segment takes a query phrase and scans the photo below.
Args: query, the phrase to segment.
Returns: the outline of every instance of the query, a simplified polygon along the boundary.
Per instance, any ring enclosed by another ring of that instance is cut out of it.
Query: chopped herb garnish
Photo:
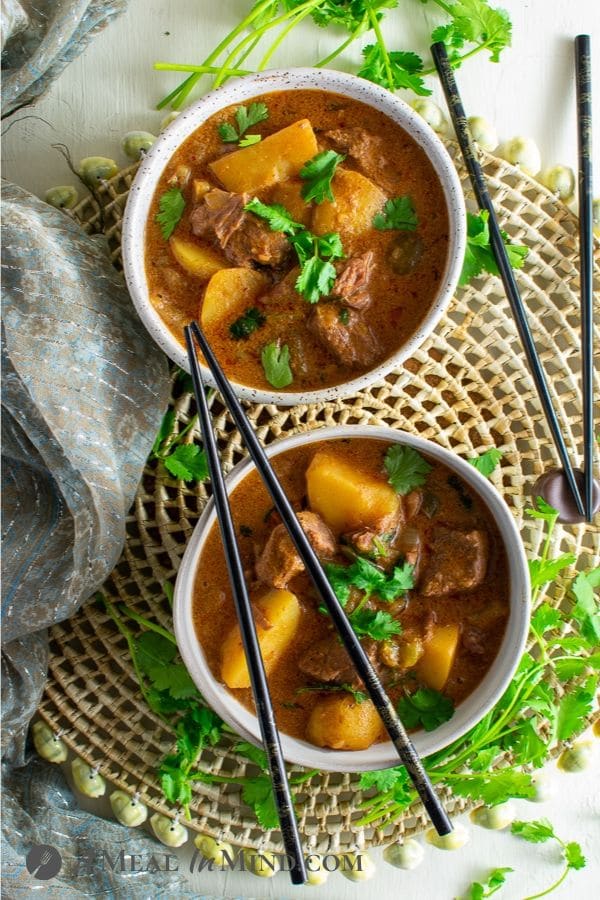
[[[300,223],[294,221],[288,211],[279,204],[267,205],[255,198],[245,205],[245,209],[266,220],[272,230],[285,234],[296,251],[300,267],[300,272],[295,285],[297,291],[310,303],[314,303],[331,292],[338,273],[331,260],[344,257],[343,250],[339,234],[333,233],[318,236],[310,232]]]
[[[401,698],[398,704],[398,713],[405,727],[411,729],[421,726],[427,731],[432,731],[445,722],[452,718],[454,711],[453,701],[438,691],[428,688],[420,688],[414,693]]]
[[[384,463],[389,482],[397,493],[404,495],[425,483],[426,477],[432,467],[420,453],[413,448],[398,444],[393,444],[386,453]]]
[[[282,345],[278,341],[267,344],[263,349],[261,355],[261,360],[267,381],[274,387],[278,389],[283,388],[291,384],[293,380],[293,375],[290,366],[290,359],[289,348],[286,344]]]
[[[499,271],[490,243],[490,238],[488,220],[489,214],[486,209],[477,214],[467,213],[467,243],[464,262],[459,281],[462,286],[468,284],[472,278],[479,275],[484,271],[497,276]],[[512,268],[517,269],[522,268],[529,251],[527,247],[511,243],[508,234],[503,231],[502,236]]]
[[[485,451],[477,457],[468,459],[467,461],[484,476],[488,477],[493,473],[502,457],[502,451],[492,447]]]
[[[350,624],[357,635],[369,637],[376,641],[383,641],[395,635],[401,634],[402,628],[399,622],[388,613],[380,610],[376,611],[364,608],[357,608],[349,617]]]
[[[160,196],[159,203],[159,210],[155,218],[160,227],[163,239],[168,240],[178,224],[183,214],[185,208],[186,202],[182,192],[179,188],[174,187]]]
[[[490,897],[500,889],[504,884],[506,880],[506,874],[514,871],[511,867],[506,867],[493,869],[483,882],[473,882],[463,900],[483,900]]]
[[[576,870],[585,868],[587,861],[578,842],[566,842],[559,838],[550,822],[546,819],[529,821],[516,821],[512,823],[511,833],[531,843],[544,843],[550,840],[555,841],[561,847],[563,859],[566,864],[560,877],[548,888],[534,897],[546,896],[562,884],[571,869]]]
[[[350,317],[349,311],[347,307],[342,307],[339,312],[339,321],[345,326],[349,325]]]
[[[303,166],[299,174],[305,182],[301,190],[301,195],[306,202],[314,201],[319,204],[326,200],[333,202],[334,198],[331,185],[332,180],[338,165],[346,158],[333,150],[327,150],[317,154]]]
[[[389,230],[414,231],[417,227],[418,221],[412,198],[407,195],[391,199],[386,202],[381,213],[376,214],[373,219],[373,227],[380,231]]]
[[[319,693],[330,692],[345,692],[351,694],[356,702],[359,704],[367,700],[367,694],[362,691],[355,689],[352,685],[344,683],[340,685],[322,684],[302,687],[296,690],[296,695],[308,692],[315,692]]]
[[[367,598],[374,594],[378,595],[383,601],[390,602],[395,600],[414,587],[414,567],[407,563],[395,567],[390,576],[367,559],[359,556],[349,567],[333,563],[325,564],[325,571],[328,579],[342,606],[349,600],[351,586],[365,592]]]
[[[243,524],[239,526],[239,528],[240,534],[245,537],[249,537],[253,535],[253,530],[250,526]]]
[[[218,132],[223,142],[230,143],[239,142],[240,147],[247,146],[261,141],[261,136],[256,134],[248,135],[242,139],[242,137],[250,127],[268,119],[269,113],[267,106],[261,102],[254,102],[249,107],[241,106],[236,109],[234,116],[237,127],[229,123],[223,123],[218,126]]]
[[[266,317],[255,307],[251,307],[230,325],[229,330],[232,337],[237,340],[246,339],[255,331],[261,327],[266,321]]]

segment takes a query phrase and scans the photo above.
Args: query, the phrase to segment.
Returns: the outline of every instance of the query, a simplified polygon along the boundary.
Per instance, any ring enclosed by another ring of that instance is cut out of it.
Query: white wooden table
[[[152,108],[156,101],[179,82],[177,74],[152,72],[154,60],[198,63],[251,5],[248,0],[130,0],[128,11],[95,39],[82,56],[70,65],[34,110],[18,112],[3,140],[4,177],[41,196],[49,186],[74,182],[63,158],[50,145],[59,141],[67,145],[75,162],[87,155],[105,155],[127,164],[119,146],[122,134],[136,128],[156,133],[163,115]],[[594,90],[600,112],[600,0],[498,0],[510,13],[514,27],[513,46],[496,66],[478,56],[459,72],[459,82],[468,113],[483,115],[495,124],[502,140],[518,134],[533,137],[541,149],[544,166],[560,163],[576,167],[574,88],[572,73],[572,38],[579,32],[592,32],[595,47]],[[461,895],[471,882],[497,866],[512,866],[515,871],[498,897],[519,900],[546,888],[562,871],[555,845],[529,845],[503,832],[490,832],[469,825],[471,832],[471,841],[461,850],[450,854],[428,846],[424,863],[412,872],[400,872],[383,863],[380,851],[372,852],[379,869],[374,880],[360,886],[334,874],[319,895],[330,900],[349,900],[353,897],[414,900],[450,900]],[[519,818],[550,817],[562,839],[580,841],[588,860],[587,869],[572,873],[555,895],[557,900],[575,895],[582,900],[595,900],[600,894],[600,744],[597,740],[594,770],[578,775],[565,775],[550,767],[557,792],[554,800],[541,804],[517,802]],[[228,897],[283,898],[314,896],[314,888],[291,888],[286,874],[267,880],[240,873],[204,873],[192,882],[199,894]],[[425,48],[432,11],[415,0],[403,0],[398,10],[388,16],[390,45],[394,49]],[[273,65],[310,64],[338,44],[325,30],[299,26],[293,54],[286,48],[273,61]],[[600,194],[600,114],[595,133],[596,195]],[[356,60],[356,49],[338,62],[349,69]],[[188,868],[190,847],[181,850],[181,869]]]

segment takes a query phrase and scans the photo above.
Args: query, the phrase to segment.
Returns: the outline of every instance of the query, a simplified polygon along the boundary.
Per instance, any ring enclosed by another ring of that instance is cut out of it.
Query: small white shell
[[[456,822],[453,827],[453,831],[449,835],[441,836],[432,828],[427,831],[425,835],[427,842],[440,849],[445,850],[456,850],[461,848],[468,843],[470,836],[468,829],[461,823]]]
[[[228,861],[227,856],[230,860],[234,860],[234,852],[232,847],[229,843],[217,840],[208,835],[198,834],[194,839],[194,844],[206,859],[214,861],[217,866],[222,866],[227,865]]]
[[[94,769],[93,769],[79,757],[75,757],[72,761],[71,768],[74,782],[77,789],[83,794],[91,798],[97,798],[104,795],[106,788],[106,783],[103,777]]]
[[[492,152],[499,145],[498,136],[495,128],[488,120],[480,116],[473,116],[468,119],[468,123],[472,138],[482,149]]]
[[[388,846],[384,849],[383,857],[386,862],[394,867],[406,870],[411,870],[420,865],[423,860],[425,852],[423,845],[414,839],[409,838],[400,843],[395,843]]]
[[[374,877],[376,870],[375,864],[367,852],[361,851],[354,853],[347,853],[340,855],[340,864],[339,871],[349,880],[355,882],[362,882],[367,881]]]
[[[316,853],[311,853],[306,857],[307,877],[307,883],[312,886],[320,886],[326,882],[330,874],[323,866],[323,857]]]
[[[148,813],[147,807],[136,798],[131,796],[125,792],[120,790],[115,790],[110,795],[109,800],[115,818],[123,825],[131,827],[136,827],[146,821]]]
[[[509,801],[492,807],[482,806],[472,811],[470,817],[473,823],[489,830],[500,830],[509,826],[515,818],[516,812],[514,805]]]
[[[576,743],[571,747],[563,751],[559,757],[557,763],[558,768],[566,772],[572,773],[582,771],[588,768],[592,760],[593,752],[593,744],[589,741],[581,741]]]
[[[80,161],[78,169],[78,174],[85,183],[93,187],[115,176],[119,170],[117,162],[109,158],[96,156],[98,157],[85,157]]]
[[[413,109],[425,120],[436,133],[445,133],[447,126],[447,122],[440,107],[432,100],[425,98],[418,98],[411,104]]]
[[[53,763],[61,763],[67,760],[68,750],[65,744],[50,728],[45,722],[38,720],[32,724],[33,743],[38,754],[43,758]]]
[[[156,813],[151,816],[150,822],[153,832],[160,841],[167,846],[176,848],[181,846],[188,840],[188,830],[176,820],[173,820],[166,816]]]
[[[548,773],[543,770],[539,770],[532,773],[531,778],[533,784],[535,788],[535,795],[527,799],[531,802],[535,802],[540,803],[545,802],[550,799],[555,795],[556,791],[555,783]]]
[[[245,866],[248,871],[257,876],[265,878],[271,878],[281,869],[276,855],[268,851],[257,851],[250,848],[246,848],[242,851]]]
[[[558,198],[567,201],[573,197],[575,189],[575,175],[573,169],[567,166],[557,165],[541,173],[539,180]]]
[[[518,167],[531,176],[536,176],[539,172],[541,168],[541,155],[536,143],[533,139],[525,137],[515,137],[503,144],[500,150],[500,156]]]

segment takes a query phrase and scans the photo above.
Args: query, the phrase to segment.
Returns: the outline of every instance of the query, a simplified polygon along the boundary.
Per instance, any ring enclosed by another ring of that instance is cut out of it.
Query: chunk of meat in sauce
[[[359,310],[368,308],[371,304],[372,300],[368,290],[368,284],[374,265],[374,251],[368,251],[363,254],[353,257],[344,264],[337,277],[331,292],[332,297],[343,301],[345,305]]]
[[[338,684],[347,684],[355,688],[361,686],[361,681],[347,652],[336,636],[331,636],[321,640],[311,646],[299,660],[298,665],[301,672],[317,681]],[[377,643],[368,639],[361,643],[370,660],[374,663],[377,657]]]
[[[355,310],[347,310],[348,315],[344,323],[340,318],[340,309],[337,304],[326,303],[318,305],[311,318],[310,325],[313,331],[335,359],[340,363],[350,368],[357,368],[371,366],[381,353],[375,336],[370,328]]]
[[[289,243],[283,234],[271,231],[268,225],[260,219],[244,210],[250,198],[248,194],[235,194],[215,189],[208,192],[192,211],[189,219],[193,235],[211,240],[220,246],[227,258],[238,266],[250,266],[255,264],[280,268],[286,261],[290,251]]]
[[[420,587],[420,593],[424,596],[440,596],[473,589],[483,582],[487,569],[489,550],[487,533],[481,530],[462,531],[439,525],[434,533],[430,549],[430,555]]]
[[[361,127],[340,128],[327,131],[324,136],[337,152],[343,153],[356,161],[363,172],[377,182],[381,175],[382,162],[386,157],[385,147],[380,136],[372,133]]]
[[[284,524],[279,524],[273,529],[261,554],[256,563],[256,574],[260,580],[278,589],[285,589],[294,577],[304,570],[304,565],[293,544]],[[299,521],[313,548],[319,558],[332,558],[336,553],[337,549],[334,537],[328,527],[317,514],[309,511],[302,511],[297,514]]]
[[[414,567],[419,555],[420,537],[416,529],[412,528],[406,540],[402,540],[405,525],[419,513],[422,504],[423,496],[421,491],[415,490],[400,499],[397,512],[392,516],[388,516],[374,527],[359,529],[344,536],[345,541],[353,547],[359,554],[377,558],[384,566],[393,563],[401,556]]]

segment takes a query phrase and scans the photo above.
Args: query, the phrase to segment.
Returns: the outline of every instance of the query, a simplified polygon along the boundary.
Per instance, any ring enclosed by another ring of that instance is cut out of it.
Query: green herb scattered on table
[[[285,234],[295,251],[300,265],[300,272],[295,285],[297,291],[310,303],[316,303],[321,297],[330,294],[338,274],[331,260],[342,258],[344,254],[339,234],[333,233],[317,236],[306,229],[301,223],[295,222],[288,211],[280,204],[267,205],[255,198],[245,205],[245,210],[249,211],[268,222],[271,230]]]
[[[192,443],[182,444],[182,440],[194,426],[197,421],[197,415],[192,417],[186,427],[176,435],[173,434],[175,423],[175,413],[174,409],[169,409],[164,417],[154,442],[151,453],[150,458],[159,460],[171,475],[187,482],[202,482],[208,478],[208,469],[205,451],[197,445]]]
[[[184,196],[179,188],[172,188],[160,196],[159,201],[159,211],[156,215],[156,220],[160,227],[163,239],[168,241],[183,215],[186,203]]]
[[[493,869],[484,881],[472,883],[463,900],[483,900],[490,897],[500,889],[504,884],[506,880],[506,874],[515,871],[511,868],[507,867]]]
[[[301,195],[306,202],[313,200],[318,204],[326,200],[333,202],[334,198],[331,183],[338,165],[346,158],[332,150],[327,150],[317,154],[303,166],[299,173],[304,182],[301,191]]]
[[[549,887],[540,893],[530,896],[525,900],[536,900],[553,892],[564,882],[570,870],[578,870],[586,867],[586,859],[583,854],[580,845],[576,842],[565,842],[556,834],[552,825],[546,818],[532,821],[516,821],[512,823],[511,832],[515,835],[531,843],[543,843],[552,840],[558,843],[562,851],[565,867],[560,877]]]
[[[468,284],[472,278],[477,276],[484,272],[495,275],[500,274],[490,244],[490,237],[488,221],[489,213],[485,210],[477,214],[467,213],[467,243],[463,265],[459,281],[460,286]],[[521,269],[529,252],[527,247],[511,243],[508,233],[501,231],[502,237],[512,269]]]
[[[241,106],[236,109],[234,116],[237,127],[230,123],[221,123],[218,127],[218,131],[222,141],[226,143],[239,143],[240,147],[247,146],[260,142],[261,136],[257,134],[245,134],[250,127],[268,119],[269,113],[267,106],[262,102],[252,102],[249,107]]]
[[[390,230],[413,231],[417,228],[418,220],[411,196],[407,195],[388,200],[385,204],[381,213],[376,214],[373,219],[373,227],[381,231]]]
[[[466,460],[485,477],[489,477],[496,469],[503,455],[501,451],[494,447],[485,451],[477,457]]]
[[[252,4],[247,14],[219,43],[200,65],[157,62],[154,69],[188,73],[184,81],[158,103],[159,110],[170,104],[177,109],[181,108],[198,82],[206,75],[211,81],[210,87],[217,87],[233,76],[247,74],[252,70],[244,66],[251,51],[259,53],[254,71],[261,71],[268,67],[275,51],[288,39],[296,26],[309,17],[320,27],[346,31],[346,36],[332,52],[314,62],[317,67],[326,67],[356,41],[368,35],[371,39],[362,51],[362,63],[357,70],[359,75],[390,90],[407,89],[424,96],[432,93],[424,79],[435,72],[433,65],[426,68],[421,55],[408,48],[388,48],[382,27],[386,14],[399,6],[399,0],[277,0],[259,0]],[[503,49],[511,44],[511,22],[505,11],[493,7],[488,0],[461,0],[452,4],[444,0],[430,0],[427,5],[445,20],[430,33],[425,45],[442,40],[446,44],[452,66],[456,68],[478,53],[487,51],[491,61],[497,62]],[[425,0],[412,0],[413,12],[417,13]]]

